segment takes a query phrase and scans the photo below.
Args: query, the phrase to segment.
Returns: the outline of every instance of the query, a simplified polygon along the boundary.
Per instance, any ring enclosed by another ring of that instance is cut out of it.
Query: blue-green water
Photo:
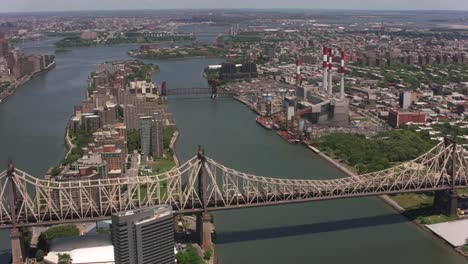
[[[254,263],[339,263],[371,264],[378,263],[466,263],[443,243],[420,231],[416,227],[376,198],[351,199],[219,212],[214,216],[218,235],[217,250],[221,264]],[[77,48],[68,53],[57,54],[57,68],[37,77],[22,87],[5,103],[0,105],[0,168],[4,169],[8,158],[13,158],[16,165],[34,175],[42,176],[47,168],[56,164],[61,160],[66,150],[63,141],[64,130],[74,105],[83,99],[89,73],[97,63],[118,59],[128,59],[125,52],[132,46]],[[229,98],[220,98],[214,101],[208,98],[170,99],[170,108],[175,116],[180,135],[176,150],[180,159],[184,160],[195,155],[198,143],[205,147],[207,155],[228,166],[242,171],[274,177],[320,179],[344,177],[340,172],[304,147],[288,144],[273,132],[265,130],[254,122],[255,115],[241,104]],[[157,83],[167,79],[169,87],[194,87],[207,86],[202,74],[203,67],[220,61],[216,59],[179,60],[157,61],[162,71],[153,77]],[[24,44],[24,51],[53,53],[52,40]],[[1,232],[0,247],[7,254],[9,246],[8,233]],[[0,263],[6,263],[4,257]]]

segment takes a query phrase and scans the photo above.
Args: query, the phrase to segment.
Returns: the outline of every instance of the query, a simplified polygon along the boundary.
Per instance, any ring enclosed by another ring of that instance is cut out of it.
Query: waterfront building
[[[104,127],[115,123],[118,121],[117,118],[117,108],[115,104],[107,104],[106,106],[98,108],[97,113],[99,115],[101,122],[101,126]]]
[[[115,145],[104,145],[101,149],[100,153],[103,161],[105,161],[107,166],[108,172],[109,177],[113,178],[120,177],[122,174],[124,169],[125,161],[124,153],[121,149],[117,149]]]
[[[140,263],[151,264],[173,264],[175,260],[174,247],[174,234],[173,213],[171,207],[166,205],[162,205],[116,213],[112,215],[112,240],[114,247],[114,256],[116,264],[136,264]]]
[[[146,156],[150,156],[151,154],[151,130],[153,121],[153,117],[149,116],[143,116],[139,118],[140,122],[140,129],[141,147],[142,155]]]
[[[84,121],[86,131],[87,131],[91,133],[97,131],[101,126],[100,117],[97,115],[91,115],[93,114],[89,115],[84,116],[85,123]]]
[[[157,90],[156,86],[153,82],[141,81],[133,81],[129,83],[128,91],[132,94],[142,94],[146,96],[153,96],[157,94]]]
[[[151,132],[151,138],[152,156],[155,158],[162,158],[164,149],[163,144],[163,122],[161,114],[157,111],[154,115],[154,119],[152,123]]]
[[[50,243],[49,253],[44,258],[45,263],[50,264],[55,264],[59,263],[58,254],[68,254],[71,256],[73,263],[103,263],[110,264],[114,263],[113,247],[109,235],[88,234],[82,236],[61,238],[53,239]]]

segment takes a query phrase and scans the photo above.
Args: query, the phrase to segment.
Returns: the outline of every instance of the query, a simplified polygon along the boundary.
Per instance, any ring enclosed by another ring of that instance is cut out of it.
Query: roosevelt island
[[[264,22],[270,29],[248,27],[249,22],[205,26],[195,14],[192,21],[171,32],[171,22],[164,33],[122,29],[122,35],[110,26],[106,33],[89,29],[58,33],[44,32],[44,40],[27,40],[32,34],[8,32],[7,41],[27,51],[41,48],[58,36],[78,43],[65,52],[56,50],[57,68],[34,79],[2,106],[11,107],[32,91],[27,85],[52,85],[46,79],[81,56],[87,56],[88,64],[81,71],[82,93],[63,109],[68,114],[61,130],[67,150],[56,164],[46,163],[47,172],[31,172],[26,163],[10,157],[1,175],[0,228],[10,231],[12,262],[83,263],[231,263],[241,260],[263,263],[262,257],[249,248],[283,248],[276,254],[278,263],[285,263],[284,255],[294,261],[309,262],[296,253],[309,251],[322,262],[339,244],[354,248],[341,233],[354,232],[354,240],[363,229],[375,232],[361,243],[369,247],[378,233],[391,230],[403,237],[415,235],[421,247],[406,246],[413,249],[412,261],[430,256],[437,262],[462,263],[466,236],[463,232],[465,208],[464,191],[467,186],[466,131],[464,108],[465,55],[462,50],[439,56],[438,50],[426,51],[425,57],[417,60],[403,52],[375,53],[379,60],[373,61],[372,52],[360,52],[361,44],[352,30],[335,29],[324,30],[310,21],[308,30],[284,28]],[[380,44],[426,34],[420,31],[407,35],[380,28],[375,34]],[[356,261],[363,255],[343,248],[337,251],[332,263],[341,258]],[[283,243],[306,236],[294,251]],[[429,73],[435,70],[452,72],[442,79]],[[435,254],[422,256],[419,250],[425,247],[435,249]],[[440,40],[449,46],[454,31]],[[348,41],[341,45],[336,30]],[[138,61],[127,56],[138,51]],[[385,256],[394,261],[405,261],[395,256]],[[216,39],[214,43],[202,43],[209,37]],[[423,77],[438,84],[424,84]],[[402,227],[409,219],[416,225]],[[239,218],[238,214],[249,214],[252,218]],[[387,235],[391,241],[399,241],[396,236]],[[25,43],[10,41],[21,37]],[[217,59],[210,58],[215,47]],[[99,23],[98,15],[89,21]],[[436,241],[434,234],[447,242]],[[271,14],[262,14],[266,22]],[[411,72],[411,78],[399,69]],[[328,246],[320,248],[320,239]]]

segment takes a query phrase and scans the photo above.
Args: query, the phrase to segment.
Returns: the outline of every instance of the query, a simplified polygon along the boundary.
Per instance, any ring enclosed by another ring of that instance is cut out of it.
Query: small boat
[[[288,142],[292,144],[297,143],[298,143],[301,141],[286,131],[277,131],[277,134],[281,137]]]
[[[258,123],[264,127],[264,128],[268,129],[272,129],[272,127],[271,122],[266,120],[266,119],[261,116],[257,116],[256,121]]]

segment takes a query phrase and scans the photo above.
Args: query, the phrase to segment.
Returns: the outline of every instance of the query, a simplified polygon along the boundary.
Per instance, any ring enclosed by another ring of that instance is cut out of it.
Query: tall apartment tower
[[[112,215],[112,240],[114,247],[115,264],[173,264],[175,260],[174,247],[175,243],[174,238],[174,233],[173,214],[170,206],[165,205],[161,206],[156,206],[116,213]]]
[[[161,158],[163,155],[164,148],[163,143],[163,123],[161,114],[157,111],[154,115],[154,118],[151,129],[151,135],[152,139],[151,143],[152,151],[152,156],[155,158]]]
[[[149,116],[144,116],[140,117],[140,130],[141,146],[142,154],[145,156],[150,156],[151,154],[151,135],[152,137],[151,130],[153,121],[153,117]]]
[[[405,110],[409,108],[412,102],[411,101],[411,92],[407,91],[403,91],[399,93],[399,104],[400,108]]]

